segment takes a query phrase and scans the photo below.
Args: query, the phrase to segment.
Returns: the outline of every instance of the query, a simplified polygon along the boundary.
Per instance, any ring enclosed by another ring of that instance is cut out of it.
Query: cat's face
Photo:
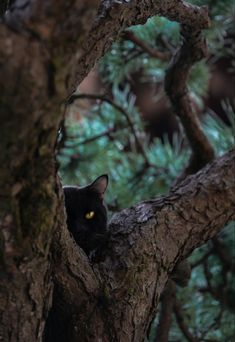
[[[102,175],[89,185],[85,187],[81,188],[74,186],[66,186],[63,188],[65,197],[65,204],[67,215],[67,223],[69,231],[71,232],[77,244],[88,254],[93,250],[105,243],[107,236],[107,212],[104,204],[103,199],[108,183],[108,175]]]

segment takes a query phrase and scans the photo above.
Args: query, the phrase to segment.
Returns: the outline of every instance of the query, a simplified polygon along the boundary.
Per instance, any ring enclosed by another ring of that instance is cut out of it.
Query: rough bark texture
[[[143,203],[124,211],[114,218],[110,225],[112,236],[103,261],[92,266],[82,251],[74,245],[66,229],[60,183],[57,179],[54,154],[57,129],[63,114],[62,102],[69,95],[124,28],[131,24],[145,22],[150,15],[160,14],[194,28],[201,29],[208,26],[208,17],[206,11],[181,1],[135,1],[119,3],[112,1],[102,1],[97,15],[99,1],[54,1],[32,1],[16,0],[7,14],[0,23],[0,134],[1,138],[0,153],[0,241],[1,245],[0,268],[1,275],[0,286],[0,339],[4,341],[41,341],[45,321],[51,302],[54,284],[61,301],[59,308],[62,317],[71,319],[70,341],[142,341],[153,316],[160,296],[169,274],[179,260],[187,256],[194,248],[215,235],[234,214],[234,196],[233,161],[234,153],[230,153],[211,164],[196,175],[188,178],[167,196]]]

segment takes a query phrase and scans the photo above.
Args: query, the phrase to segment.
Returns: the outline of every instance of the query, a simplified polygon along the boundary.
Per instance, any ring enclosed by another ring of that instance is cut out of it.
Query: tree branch
[[[97,0],[90,0],[88,7],[86,1],[82,2],[75,2],[72,0],[65,2],[59,2],[55,0],[30,2],[23,6],[13,6],[10,13],[5,16],[5,22],[14,30],[20,32],[29,37],[32,37],[45,44],[49,47],[53,55],[56,56],[56,66],[58,70],[63,68],[62,75],[66,80],[68,88],[67,94],[71,95],[78,85],[84,78],[94,65],[97,60],[103,55],[111,45],[112,41],[117,38],[125,28],[135,24],[144,24],[148,18],[157,15],[164,16],[170,20],[176,21],[191,28],[203,29],[208,27],[209,23],[208,13],[206,8],[192,5],[180,0],[167,1],[133,0],[129,2],[124,1],[104,0],[101,3]],[[78,36],[76,28],[79,28],[80,33]],[[66,64],[67,72],[66,74],[64,68]],[[80,20],[81,16],[84,20]],[[90,28],[92,22],[92,28]]]
[[[187,341],[192,342],[200,342],[200,341],[196,336],[195,338],[189,330],[184,321],[184,316],[182,310],[182,309],[179,302],[177,300],[174,305],[174,311],[176,318],[178,324],[183,334],[187,340]]]
[[[159,14],[199,30],[208,26],[208,16],[205,10],[179,0],[167,1],[132,1],[128,4],[110,0],[103,0],[95,25],[90,28],[96,16],[99,0],[91,0],[88,7],[86,1],[28,1],[18,0],[0,23],[0,65],[1,69],[0,88],[1,142],[0,146],[1,190],[4,201],[0,202],[2,254],[4,277],[1,277],[1,313],[3,330],[0,334],[4,340],[21,341],[40,340],[42,333],[42,319],[47,314],[49,298],[52,292],[51,273],[55,272],[55,285],[62,300],[63,309],[72,310],[65,315],[72,315],[71,341],[83,340],[84,336],[91,339],[98,336],[104,341],[121,340],[130,341],[143,339],[154,314],[157,303],[170,273],[178,260],[187,256],[191,250],[216,234],[226,222],[234,216],[234,164],[232,159],[234,152],[218,159],[196,175],[186,179],[178,188],[174,188],[168,196],[145,202],[123,211],[110,222],[111,238],[106,250],[105,260],[95,265],[90,265],[84,253],[74,246],[64,228],[59,228],[66,223],[59,220],[63,205],[59,195],[54,158],[55,139],[61,116],[60,104],[66,96],[72,92],[123,29],[135,23],[143,23],[152,15]],[[51,268],[49,260],[53,256]],[[51,241],[54,247],[52,255]]]
[[[157,329],[156,337],[155,341],[158,342],[168,342],[169,340],[169,332],[171,327],[172,321],[172,314],[175,303],[176,298],[176,285],[173,281],[169,280],[163,293],[161,300],[161,308],[159,322]]]
[[[235,151],[231,151],[222,157],[218,158],[196,174],[187,178],[167,195],[150,201],[146,201],[123,211],[112,218],[109,226],[110,234],[110,240],[104,252],[105,256],[103,261],[93,266],[98,278],[102,279],[103,287],[102,298],[104,304],[96,310],[96,314],[100,316],[103,327],[110,326],[110,332],[99,332],[111,340],[121,340],[130,341],[143,339],[150,323],[154,316],[156,307],[169,275],[177,263],[187,257],[192,250],[216,235],[227,222],[235,217],[234,206],[235,202],[234,161]],[[77,339],[81,338],[84,328],[77,322],[79,328],[76,334]],[[95,324],[91,317],[89,328],[91,333],[95,334]],[[63,287],[67,285],[63,283]]]
[[[206,44],[201,32],[201,31],[193,29],[187,26],[181,25],[181,31],[183,39],[183,43],[176,53],[171,62],[166,73],[165,82],[165,89],[174,110],[176,114],[179,118],[183,126],[190,145],[192,150],[192,154],[190,162],[183,176],[196,172],[214,158],[214,151],[209,141],[203,131],[200,125],[199,120],[193,110],[188,93],[187,86],[187,80],[189,72],[194,63],[204,57],[206,53]]]
[[[212,239],[212,241],[214,248],[214,249],[216,253],[219,257],[224,265],[224,267],[232,272],[235,272],[235,266],[232,255],[231,254],[224,243],[222,242],[220,238],[216,237]]]
[[[206,9],[197,7],[180,0],[168,1],[147,1],[138,0],[127,2],[118,2],[111,0],[103,0],[99,12],[98,20],[92,29],[87,40],[83,55],[79,61],[76,67],[77,72],[75,73],[77,78],[73,79],[72,84],[75,85],[79,80],[81,76],[85,76],[87,71],[84,69],[84,65],[88,64],[93,65],[96,60],[94,60],[93,51],[96,51],[96,57],[105,53],[112,43],[113,39],[116,39],[123,29],[129,26],[137,24],[144,24],[148,18],[157,15],[163,16],[171,20],[176,21],[188,26],[200,29],[207,28],[209,24],[208,14]],[[109,41],[103,42],[103,37],[106,36]]]

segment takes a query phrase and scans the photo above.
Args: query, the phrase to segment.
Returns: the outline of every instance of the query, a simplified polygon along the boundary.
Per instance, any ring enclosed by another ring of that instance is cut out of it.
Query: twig
[[[212,239],[212,240],[216,254],[218,255],[221,261],[226,267],[228,269],[232,272],[234,272],[235,270],[235,264],[232,257],[229,252],[229,251],[225,246],[221,240],[218,238],[216,237]]]
[[[223,307],[224,303],[224,291],[227,284],[227,278],[223,279],[224,281],[224,283],[222,287],[213,287],[211,280],[212,276],[212,275],[209,269],[207,260],[205,260],[203,264],[203,267],[205,278],[207,282],[207,287],[202,288],[201,287],[200,292],[209,292],[213,298],[215,298]]]
[[[93,136],[89,138],[83,140],[74,144],[75,145],[71,145],[69,146],[73,147],[86,144],[90,143],[101,138],[106,136],[110,138],[110,134],[115,132],[116,131],[116,127],[112,127],[104,131],[99,134]]]
[[[152,48],[147,44],[136,36],[133,32],[129,31],[125,31],[123,34],[123,38],[131,41],[136,45],[140,47],[143,51],[149,54],[149,56],[159,59],[163,61],[168,61],[170,58],[171,54],[167,52],[163,52]]]
[[[172,319],[173,307],[174,307],[176,292],[176,286],[174,282],[170,280],[169,280],[164,291],[161,302],[161,308],[159,322],[157,328],[155,341],[158,342],[168,342],[169,340],[169,332],[171,327]]]
[[[176,319],[177,322],[179,327],[186,339],[190,342],[200,342],[200,341],[197,337],[193,336],[191,332],[189,330],[184,321],[184,316],[182,312],[182,309],[179,302],[177,301],[175,301],[174,307],[174,311]]]
[[[153,166],[149,161],[145,151],[136,133],[134,126],[130,117],[127,111],[122,107],[121,106],[110,99],[103,95],[95,94],[79,94],[75,95],[72,95],[67,101],[68,104],[72,104],[75,100],[80,99],[86,98],[90,99],[99,100],[108,103],[115,108],[124,115],[125,118],[130,128],[135,140],[137,146],[144,159],[146,165],[151,166]]]
[[[164,35],[161,35],[160,38],[161,43],[165,46],[165,48],[169,50],[172,56],[175,51],[175,48]]]
[[[206,281],[207,281],[208,291],[210,292],[212,296],[218,300],[217,296],[215,292],[211,283],[211,280],[212,276],[210,271],[208,267],[208,263],[206,259],[203,264],[204,273]]]
[[[223,316],[224,310],[223,306],[221,306],[219,312],[217,316],[214,320],[210,325],[210,326],[205,328],[204,332],[202,332],[200,340],[204,341],[208,341],[203,337],[205,337],[207,333],[208,335],[208,332],[216,327],[218,327],[221,323],[222,318]]]
[[[209,250],[197,261],[191,264],[191,267],[192,269],[198,267],[200,265],[212,254],[213,250],[214,249],[211,249]]]

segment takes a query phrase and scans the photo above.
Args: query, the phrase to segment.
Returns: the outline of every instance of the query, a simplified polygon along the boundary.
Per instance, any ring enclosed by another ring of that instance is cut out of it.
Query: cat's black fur
[[[89,185],[82,188],[75,186],[66,186],[62,189],[64,190],[65,204],[67,215],[67,226],[77,244],[81,247],[93,262],[99,261],[101,257],[104,245],[108,238],[107,227],[107,211],[103,199],[108,183],[108,175],[102,175]],[[60,305],[60,298],[55,285],[53,296],[53,303],[47,319],[43,336],[43,342],[68,342],[69,330],[68,332],[70,322],[70,318],[62,317],[59,309]],[[94,211],[94,217],[90,219],[86,219],[86,214]]]
[[[108,175],[101,175],[92,183],[82,188],[75,186],[64,186],[65,205],[67,214],[67,224],[68,228],[76,242],[85,252],[88,255],[94,250],[101,247],[107,240],[107,211],[103,199],[108,183]],[[94,212],[94,217],[90,219],[86,219],[86,214],[90,212]]]

